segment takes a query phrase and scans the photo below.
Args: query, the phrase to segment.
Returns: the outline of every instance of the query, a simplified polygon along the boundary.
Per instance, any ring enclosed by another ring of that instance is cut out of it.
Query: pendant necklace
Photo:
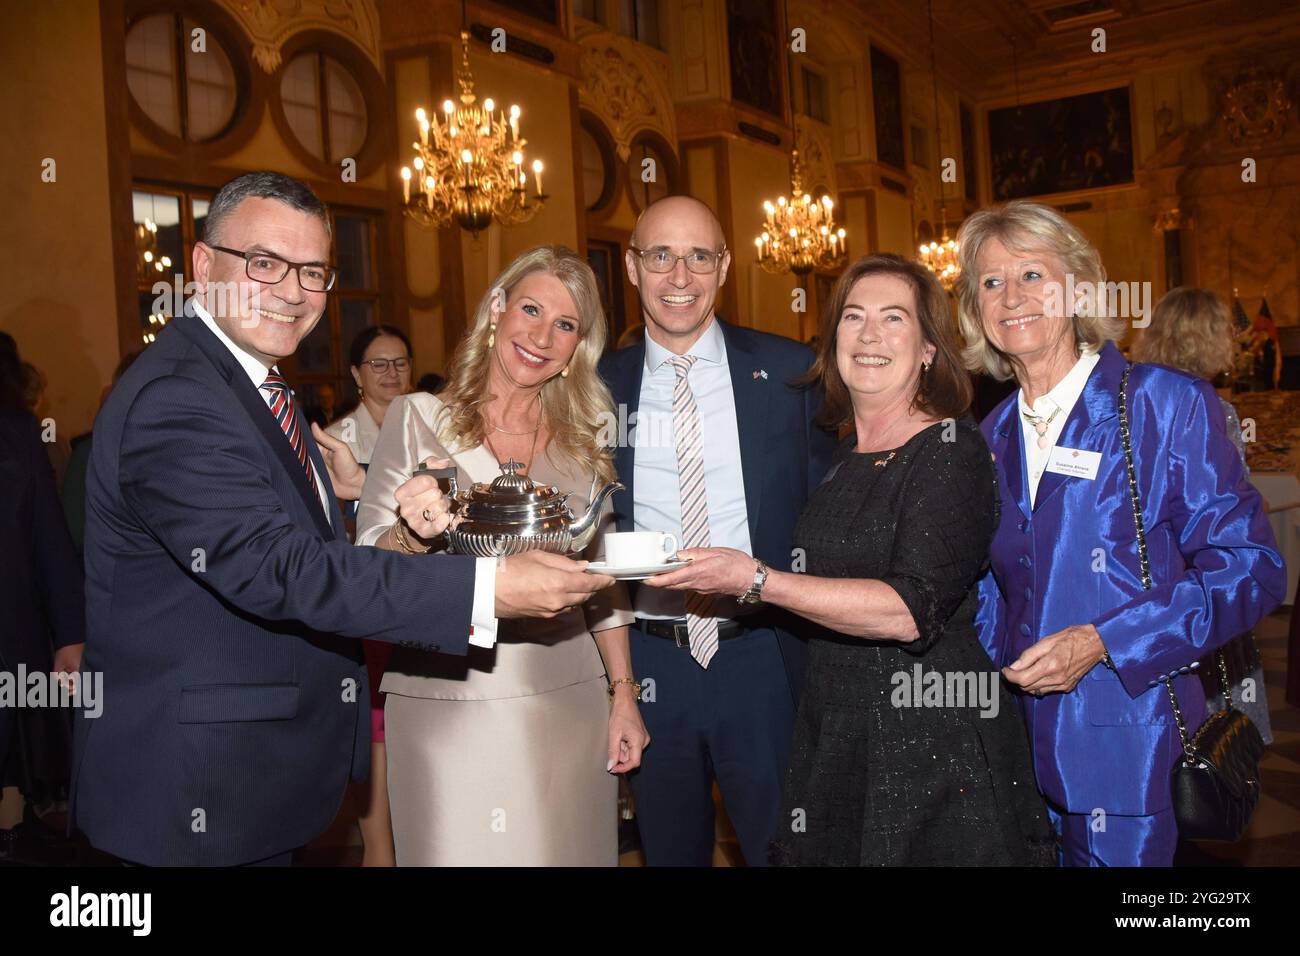
[[[1034,429],[1037,435],[1037,446],[1041,449],[1046,449],[1049,443],[1046,434],[1049,427],[1061,410],[1059,405],[1048,417],[1044,418],[1025,412],[1021,413]]]
[[[541,423],[539,418],[538,426],[533,430],[533,440],[529,455],[528,461],[524,463],[523,473],[529,475],[532,461],[535,456]],[[490,436],[485,434],[484,439],[489,449],[500,465],[504,461],[493,445]],[[506,432],[506,434],[527,434],[527,432],[517,433]]]

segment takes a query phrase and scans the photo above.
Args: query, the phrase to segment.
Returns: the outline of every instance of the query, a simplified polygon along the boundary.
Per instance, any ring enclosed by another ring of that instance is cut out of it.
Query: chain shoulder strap
[[[1118,397],[1119,418],[1131,507],[1135,524],[1143,590],[1150,590],[1152,584],[1144,521],[1142,515],[1131,442],[1131,430],[1128,416],[1127,397],[1127,384],[1134,365],[1128,364],[1123,374]],[[1185,755],[1192,757],[1192,747],[1174,689],[1172,675],[1164,681],[1172,707]],[[1232,698],[1226,671],[1226,661],[1221,650],[1217,655],[1218,668],[1227,708],[1232,709]]]

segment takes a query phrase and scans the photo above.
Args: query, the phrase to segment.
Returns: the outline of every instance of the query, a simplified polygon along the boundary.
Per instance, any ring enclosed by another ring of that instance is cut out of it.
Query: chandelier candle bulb
[[[541,176],[543,165],[540,160],[534,160],[532,167],[535,177],[536,192],[538,196],[542,196],[542,185]]]
[[[401,176],[403,183],[403,198],[404,205],[409,204],[410,198],[410,186],[411,172],[408,167],[404,166],[401,169]]]

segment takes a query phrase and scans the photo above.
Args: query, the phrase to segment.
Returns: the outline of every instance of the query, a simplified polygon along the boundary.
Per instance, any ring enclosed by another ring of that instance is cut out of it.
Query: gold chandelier
[[[949,238],[946,226],[946,216],[940,240],[921,244],[919,248],[921,264],[935,273],[946,292],[951,292],[960,274],[959,247],[957,242]]]
[[[802,189],[802,175],[797,147],[792,150],[791,198],[780,196],[775,204],[766,200],[763,204],[766,216],[762,234],[754,239],[760,267],[772,274],[792,273],[803,276],[817,269],[834,269],[843,263],[846,252],[845,229],[836,227],[832,214],[833,202],[828,194],[816,201]]]
[[[405,213],[425,226],[442,227],[455,223],[476,235],[494,219],[503,225],[515,225],[532,219],[548,198],[542,191],[540,159],[531,164],[535,189],[531,197],[527,194],[524,148],[528,142],[519,136],[520,108],[516,105],[496,113],[492,97],[477,105],[469,63],[468,32],[461,31],[462,57],[457,79],[461,89],[459,107],[449,99],[443,102],[443,119],[431,122],[423,107],[415,111],[421,138],[412,144],[416,154],[411,167],[401,167]]]
[[[158,225],[151,219],[146,217],[143,222],[136,223],[136,244],[139,257],[138,265],[140,281],[149,282],[156,278],[158,273],[162,273],[171,268],[172,263],[169,257],[160,253],[157,236]]]

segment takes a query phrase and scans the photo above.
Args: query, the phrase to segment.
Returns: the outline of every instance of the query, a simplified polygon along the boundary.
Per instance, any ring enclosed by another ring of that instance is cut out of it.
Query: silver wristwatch
[[[756,567],[753,581],[749,588],[739,599],[740,603],[753,605],[760,603],[762,590],[769,573],[769,568],[759,559],[756,563]]]

